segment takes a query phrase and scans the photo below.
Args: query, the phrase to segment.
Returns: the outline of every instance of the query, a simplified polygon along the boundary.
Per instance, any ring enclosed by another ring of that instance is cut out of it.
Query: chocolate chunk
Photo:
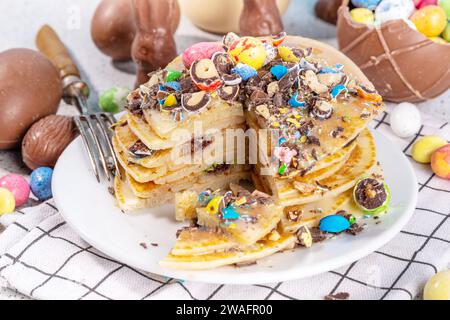
[[[234,64],[230,57],[227,53],[219,52],[218,52],[213,55],[212,60],[216,68],[218,73],[222,76],[231,73],[231,70],[234,66]]]
[[[362,232],[365,228],[365,225],[361,225],[358,223],[353,223],[345,232],[355,236]]]
[[[298,78],[299,69],[297,65],[289,71],[278,83],[280,92],[281,91],[286,91],[288,90],[294,85]]]
[[[218,89],[217,92],[218,96],[222,99],[228,102],[231,102],[236,101],[237,98],[239,94],[239,86],[235,85],[236,86],[224,86]]]
[[[286,100],[283,99],[283,94],[281,93],[275,93],[275,94],[273,98],[273,103],[275,107],[279,108],[285,105],[286,105]]]
[[[326,240],[329,236],[330,235],[326,232],[319,229],[321,228],[318,227],[314,227],[310,229],[310,232],[312,237],[313,243],[322,242],[320,241]]]
[[[200,92],[182,94],[181,99],[183,109],[184,109],[189,112],[198,112],[207,107],[211,101],[211,98],[210,94],[204,91],[198,91]]]
[[[155,151],[150,149],[140,140],[138,140],[129,148],[129,152],[134,156],[138,158],[142,158],[146,157],[151,156],[155,153]]]
[[[321,145],[320,141],[317,137],[313,136],[308,136],[307,139],[307,143],[310,144],[319,146]]]
[[[268,95],[263,91],[259,89],[260,90],[256,90],[251,94],[250,99],[251,104],[254,106],[260,105],[266,103],[269,99]]]
[[[339,292],[339,293],[328,295],[323,298],[326,300],[348,300],[350,296],[350,294],[346,292]]]
[[[333,112],[333,106],[329,103],[325,101],[317,101],[311,111],[311,116],[312,116],[319,120],[324,120],[328,119],[332,116]]]
[[[197,91],[197,88],[190,77],[186,77],[179,80],[182,94],[183,93],[193,93]]]

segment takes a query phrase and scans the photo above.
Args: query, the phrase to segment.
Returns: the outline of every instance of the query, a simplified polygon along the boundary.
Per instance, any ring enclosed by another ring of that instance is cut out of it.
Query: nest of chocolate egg
[[[420,102],[436,97],[450,88],[450,44],[436,43],[412,28],[403,20],[393,20],[385,22],[376,27],[354,21],[350,14],[349,0],[343,0],[342,4],[338,11],[337,36],[340,50],[354,61],[362,70],[375,86],[385,100],[396,102]]]

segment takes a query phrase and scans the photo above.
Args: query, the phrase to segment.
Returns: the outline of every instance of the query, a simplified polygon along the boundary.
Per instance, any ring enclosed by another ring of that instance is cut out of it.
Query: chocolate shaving
[[[350,296],[350,294],[346,292],[338,292],[340,293],[332,294],[328,295],[324,297],[324,300],[348,300]]]

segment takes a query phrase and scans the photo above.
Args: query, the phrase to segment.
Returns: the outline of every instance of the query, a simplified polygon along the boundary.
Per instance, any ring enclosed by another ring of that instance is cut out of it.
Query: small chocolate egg
[[[0,53],[0,149],[10,149],[19,146],[23,137],[31,125],[38,120],[48,115],[56,113],[62,94],[61,82],[59,72],[45,56],[33,50],[27,49],[11,49]]]
[[[382,0],[351,0],[351,2],[355,7],[364,8],[371,10],[374,10],[378,5],[381,1]]]
[[[8,174],[0,179],[0,187],[8,189],[13,195],[15,199],[15,205],[20,206],[26,203],[28,200],[30,192],[30,187],[27,181],[21,176],[17,174]]]
[[[51,184],[53,172],[53,169],[46,167],[41,167],[34,170],[31,175],[30,184],[31,190],[36,197],[41,201],[45,201],[53,197],[52,192]]]
[[[56,115],[50,115],[37,122],[29,129],[22,142],[22,157],[25,164],[31,169],[35,169],[42,166],[53,167],[61,154],[67,146],[77,135],[77,129],[71,117]]]
[[[267,55],[266,49],[263,43],[260,39],[252,37],[242,37],[237,41],[230,46],[228,53],[232,59],[236,63],[243,63],[248,65],[258,70],[263,66],[266,59]]]
[[[447,18],[444,9],[438,6],[434,5],[430,5],[422,8],[418,10],[412,15],[410,19],[416,26],[418,31],[428,37],[436,37],[440,35],[445,29],[447,25]]]
[[[339,233],[346,230],[350,227],[350,223],[348,219],[347,219],[341,215],[332,215],[324,217],[320,221],[320,230],[327,232],[334,233]]]
[[[416,141],[413,146],[411,152],[414,160],[420,163],[430,163],[432,155],[435,151],[441,147],[445,146],[448,142],[446,140],[438,136],[425,136]]]
[[[442,271],[437,273],[430,278],[427,282],[424,289],[424,300],[450,300],[450,270],[445,270],[447,271]]]
[[[190,68],[193,62],[204,59],[211,59],[213,55],[217,52],[224,52],[223,47],[217,43],[211,42],[201,42],[193,45],[188,48],[183,52],[182,57],[183,62],[186,68]]]
[[[350,11],[351,18],[356,22],[368,25],[372,25],[375,21],[375,17],[373,11],[365,8],[355,8]]]
[[[0,187],[0,215],[14,212],[15,208],[15,199],[13,195],[8,189]]]
[[[404,102],[397,105],[390,114],[390,125],[393,132],[398,136],[402,138],[406,138],[412,136],[418,132],[422,123],[421,118],[420,112],[414,104],[406,102]]]

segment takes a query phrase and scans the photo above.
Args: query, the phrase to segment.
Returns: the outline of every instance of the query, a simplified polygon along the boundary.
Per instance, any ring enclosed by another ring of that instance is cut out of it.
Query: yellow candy
[[[170,94],[164,101],[164,106],[169,107],[171,107],[177,103],[176,97],[172,94]]]
[[[447,18],[445,12],[441,7],[434,5],[430,5],[422,8],[418,10],[412,15],[410,19],[416,26],[419,32],[430,38],[439,36],[444,30],[447,24]]]
[[[263,66],[267,56],[266,50],[262,41],[256,38],[252,37],[243,37],[240,39],[229,48],[228,53],[232,60],[236,63],[243,63],[248,65],[252,67],[257,70]]]
[[[355,8],[350,11],[351,16],[354,21],[360,23],[368,25],[372,25],[374,23],[375,19],[373,11],[366,8]]]
[[[214,214],[218,213],[220,202],[222,201],[223,197],[224,196],[216,196],[210,200],[207,205],[207,209],[210,214]]]
[[[434,151],[443,146],[447,144],[446,140],[443,139],[437,136],[427,136],[420,139],[413,145],[412,150],[412,156],[414,160],[420,163],[431,163],[431,157]]]
[[[450,270],[446,270],[438,273],[432,276],[428,281],[425,286],[424,291],[424,300],[450,300]]]
[[[8,189],[4,188],[0,188],[0,215],[14,212],[15,208],[15,199],[13,195]]]
[[[291,48],[283,46],[279,46],[278,49],[278,54],[283,61],[288,62],[292,62],[296,63],[300,61],[300,59],[294,55]]]

